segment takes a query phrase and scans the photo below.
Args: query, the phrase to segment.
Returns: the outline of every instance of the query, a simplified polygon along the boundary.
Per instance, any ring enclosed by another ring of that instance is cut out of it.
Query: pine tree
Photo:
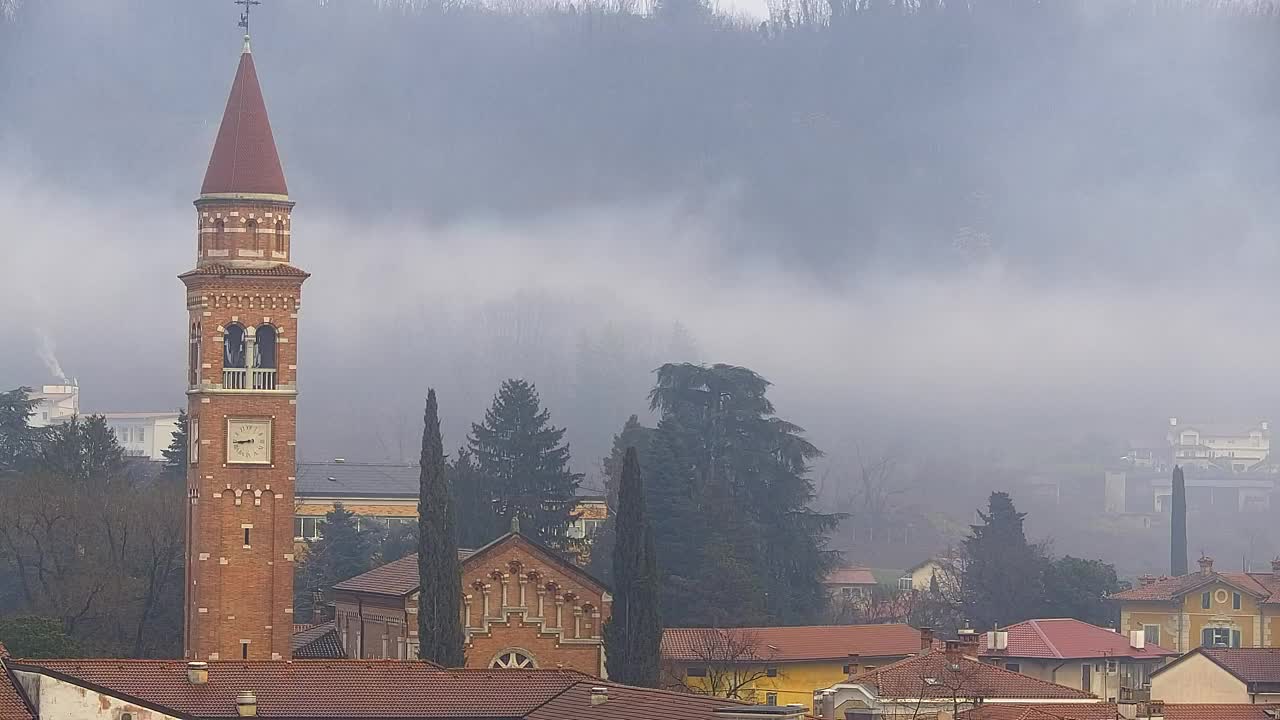
[[[1041,551],[1027,542],[1023,526],[1025,514],[1017,511],[1010,496],[1003,492],[991,492],[986,513],[979,511],[981,524],[971,526],[971,535],[962,542],[965,554],[962,581],[965,609],[969,620],[977,627],[991,627],[997,624],[1006,625],[1036,617],[1041,607],[1047,561]]]
[[[419,543],[418,557],[420,584],[418,622],[419,638],[419,657],[446,667],[462,667],[465,663],[463,648],[461,565],[458,556],[458,537],[452,500],[447,477],[435,390],[429,389],[426,404],[420,464]]]
[[[308,545],[296,574],[294,605],[298,617],[308,617],[311,611],[313,591],[327,589],[336,583],[366,572],[373,567],[381,538],[381,526],[367,522],[361,523],[359,517],[338,502],[332,510],[326,514],[322,537]]]
[[[608,675],[615,681],[634,686],[657,687],[659,680],[659,661],[662,627],[658,612],[658,587],[659,579],[652,533],[647,518],[641,469],[636,448],[627,448],[620,477],[617,522],[617,541],[613,550],[613,581],[614,593],[613,614],[604,629]]]
[[[493,497],[508,525],[512,516],[518,517],[523,530],[549,546],[562,552],[571,550],[575,544],[567,537],[566,530],[574,518],[576,491],[583,475],[569,471],[570,448],[562,442],[565,431],[550,424],[550,412],[540,407],[540,400],[534,385],[522,379],[512,379],[503,382],[482,424],[473,424],[468,444],[481,473],[492,482]]]
[[[165,458],[164,476],[182,480],[186,475],[189,457],[189,423],[187,414],[184,409],[180,411],[169,446],[162,451]]]
[[[34,415],[36,402],[29,397],[31,389],[27,387],[20,387],[0,394],[0,477],[29,469],[38,456],[41,443],[46,439],[48,433],[45,428],[33,428],[28,421]]]
[[[37,464],[40,470],[46,473],[78,482],[105,485],[121,476],[124,468],[124,451],[103,416],[98,415],[85,418],[75,417],[51,429],[46,440],[43,444]]]
[[[1186,493],[1184,473],[1180,466],[1175,466],[1172,479],[1171,554],[1171,562],[1170,571],[1172,576],[1182,576],[1188,574]]]
[[[468,448],[464,446],[459,449],[455,458],[448,468],[450,489],[453,497],[458,530],[458,540],[460,547],[474,549],[482,547],[506,532],[509,527],[495,511],[490,481],[475,464],[474,456]]]

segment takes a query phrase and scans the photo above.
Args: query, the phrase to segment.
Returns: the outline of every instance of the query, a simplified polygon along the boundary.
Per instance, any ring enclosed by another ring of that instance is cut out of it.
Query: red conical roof
[[[284,195],[288,193],[282,166],[276,148],[261,89],[258,81],[252,56],[246,41],[201,190],[201,194],[261,194]]]

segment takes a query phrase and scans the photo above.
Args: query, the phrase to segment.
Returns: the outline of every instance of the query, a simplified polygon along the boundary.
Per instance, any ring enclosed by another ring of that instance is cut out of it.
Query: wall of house
[[[1198,654],[1187,657],[1176,664],[1170,666],[1152,678],[1151,699],[1172,703],[1250,703],[1246,685],[1209,659]]]
[[[1262,636],[1261,615],[1257,600],[1252,596],[1223,583],[1214,583],[1183,596],[1183,609],[1187,630],[1182,637],[1187,642],[1180,650],[1188,651],[1200,645],[1202,630],[1206,628],[1225,628],[1241,631],[1240,647],[1258,647]],[[1202,609],[1202,595],[1205,591],[1210,593],[1211,608]],[[1233,609],[1232,593],[1241,594],[1241,606],[1239,610]]]
[[[129,713],[134,720],[178,720],[171,716],[69,683],[39,674],[15,671],[15,675],[36,708],[38,717],[42,720],[121,720],[122,714]]]
[[[841,660],[818,660],[752,664],[739,671],[739,677],[762,675],[743,688],[750,695],[740,698],[748,701],[763,704],[767,702],[769,693],[777,693],[776,705],[799,704],[811,710],[814,693],[847,680],[849,673],[845,670],[847,663]],[[662,665],[664,686],[675,687],[683,686],[705,692],[709,686],[708,678],[687,677],[687,667],[708,663],[673,663],[667,662]],[[881,658],[864,658],[854,667],[854,674],[860,673],[898,661],[906,655]],[[769,668],[777,668],[777,676],[769,677],[767,673]]]
[[[1158,643],[1161,647],[1184,652],[1190,649],[1180,644],[1181,620],[1181,608],[1177,603],[1156,601],[1140,602],[1124,602],[1121,607],[1121,629],[1126,631],[1143,630],[1145,625],[1160,625],[1160,639]]]

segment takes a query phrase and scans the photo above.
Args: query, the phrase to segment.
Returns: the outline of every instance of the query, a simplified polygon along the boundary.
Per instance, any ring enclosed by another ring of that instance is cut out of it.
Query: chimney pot
[[[187,663],[187,675],[188,679],[191,684],[206,684],[208,680],[208,663],[201,661],[192,661]]]
[[[598,686],[591,689],[591,706],[597,706],[606,703],[608,700],[608,689],[605,687]]]
[[[1198,562],[1200,569],[1202,575],[1209,575],[1213,573],[1213,559],[1206,555],[1202,555]]]
[[[1154,584],[1156,581],[1156,577],[1152,575],[1143,575],[1138,578],[1139,586],[1148,586]]]
[[[242,691],[238,696],[236,702],[238,715],[241,717],[255,717],[257,714],[257,703],[256,694],[252,691]]]
[[[932,627],[921,627],[920,632],[921,640],[920,649],[926,651],[932,649],[934,637],[934,631]]]
[[[860,655],[856,653],[850,653],[847,657],[847,665],[848,669],[847,674],[847,678],[850,679],[854,678],[858,673],[858,664]]]
[[[961,642],[957,640],[946,640],[944,652],[948,668],[952,670],[958,670],[960,666],[960,662],[962,657]]]
[[[1271,562],[1272,574],[1280,574],[1280,556],[1276,556]]]

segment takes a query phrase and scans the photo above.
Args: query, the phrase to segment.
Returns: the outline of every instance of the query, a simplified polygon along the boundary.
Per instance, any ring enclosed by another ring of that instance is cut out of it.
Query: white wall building
[[[70,384],[52,385],[42,385],[40,392],[32,392],[29,397],[36,402],[29,423],[35,427],[46,427],[62,423],[79,414],[79,388],[74,382]]]
[[[163,450],[168,447],[176,430],[179,413],[175,412],[141,413],[102,413],[107,425],[114,431],[117,439],[127,455],[148,458],[155,461],[164,461]]]
[[[1252,425],[1225,425],[1185,423],[1171,416],[1166,437],[1172,453],[1174,463],[1181,466],[1242,472],[1265,470],[1270,463],[1270,434],[1269,421],[1264,420]]]

